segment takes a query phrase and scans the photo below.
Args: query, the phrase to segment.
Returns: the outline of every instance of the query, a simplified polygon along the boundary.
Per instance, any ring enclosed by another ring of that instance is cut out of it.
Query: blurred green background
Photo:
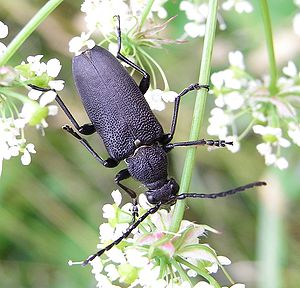
[[[102,222],[102,204],[112,202],[110,192],[117,188],[113,181],[115,174],[124,167],[124,163],[114,169],[104,169],[71,137],[61,130],[62,125],[69,121],[60,110],[58,115],[48,119],[49,127],[44,138],[33,128],[26,131],[28,140],[35,144],[37,153],[28,167],[23,166],[18,158],[4,162],[3,173],[0,180],[0,287],[95,287],[96,283],[88,267],[67,266],[68,259],[81,260],[95,251],[98,240],[98,227]],[[282,172],[267,168],[255,148],[259,141],[258,137],[250,136],[243,142],[240,153],[233,154],[224,149],[209,152],[203,148],[198,149],[191,191],[211,193],[224,190],[258,180],[267,180],[270,186],[257,192],[250,191],[237,196],[219,200],[189,201],[185,218],[212,226],[222,233],[218,235],[210,235],[204,240],[212,245],[219,255],[227,255],[233,263],[228,270],[237,282],[247,283],[247,287],[283,287],[300,288],[300,198],[300,187],[299,183],[300,169],[299,147],[288,149],[289,168]],[[68,51],[68,41],[85,30],[80,7],[82,0],[65,0],[25,43],[10,62],[14,66],[30,55],[43,54],[45,59],[58,58],[63,66],[58,79],[64,79],[67,83],[61,96],[80,123],[86,123],[87,119],[75,90],[71,72],[71,55]],[[228,28],[225,32],[217,31],[213,59],[213,71],[224,69],[228,64],[227,56],[229,51],[240,50],[245,53],[247,66],[251,72],[259,76],[269,71],[264,43],[264,36],[257,1],[253,1],[256,11],[249,15],[232,12],[222,13]],[[181,45],[166,46],[162,49],[150,52],[165,70],[172,90],[179,92],[189,84],[197,81],[203,39],[197,39]],[[294,60],[299,66],[300,40],[292,32],[292,18],[297,11],[292,1],[269,0],[274,32],[274,38],[278,67],[285,66],[288,60]],[[46,1],[34,0],[24,0],[20,1],[0,0],[0,20],[9,25],[8,43],[31,18]],[[188,139],[191,116],[195,94],[190,93],[182,102],[175,138],[179,141]],[[169,39],[178,37],[183,34],[184,14],[178,11],[179,1],[168,1],[169,16],[179,15],[168,28]],[[179,148],[170,154],[170,174],[180,180],[186,149]],[[167,109],[156,114],[167,131],[169,129],[173,106],[169,103]],[[88,137],[91,143],[101,155],[107,155],[97,136]],[[210,95],[207,105],[207,111],[201,136],[206,137],[207,119],[214,100]],[[132,181],[130,185],[139,191],[143,191],[139,183]],[[259,278],[266,282],[258,285]]]

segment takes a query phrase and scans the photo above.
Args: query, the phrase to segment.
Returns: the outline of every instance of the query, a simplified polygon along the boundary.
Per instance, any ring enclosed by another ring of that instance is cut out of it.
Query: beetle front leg
[[[64,124],[63,129],[69,133],[77,139],[78,139],[81,144],[91,153],[93,157],[105,167],[110,168],[116,167],[119,163],[119,162],[111,158],[109,158],[105,160],[100,157],[97,153],[90,145],[87,140],[83,138],[77,133],[69,126]]]
[[[64,112],[76,129],[79,133],[86,135],[90,135],[96,132],[94,125],[92,123],[88,123],[81,126],[78,123],[69,110],[65,104],[54,89],[46,88],[39,87],[31,84],[27,85],[33,89],[44,92],[53,91],[56,93],[56,97],[55,99],[58,104]]]
[[[133,68],[143,75],[143,77],[141,81],[140,80],[139,88],[142,93],[145,94],[148,89],[150,85],[150,75],[143,69],[131,61],[123,55],[120,53],[121,49],[121,42],[122,44],[121,37],[120,18],[120,16],[118,15],[114,16],[117,18],[118,22],[117,29],[118,45],[118,49],[117,56],[116,56],[119,60],[123,61],[131,67]]]
[[[130,178],[131,176],[128,170],[129,169],[123,169],[115,176],[115,180],[116,184],[120,187],[131,197],[133,206],[132,209],[132,216],[133,218],[131,223],[134,223],[136,219],[137,216],[138,218],[138,210],[137,203],[138,205],[137,198],[137,194],[133,190],[126,186],[120,183],[120,181]]]
[[[171,125],[170,131],[168,134],[162,135],[164,136],[160,139],[159,140],[160,143],[164,145],[168,143],[173,139],[176,127],[178,115],[180,101],[182,96],[186,95],[189,92],[194,90],[198,90],[203,88],[209,90],[209,85],[201,85],[198,83],[194,83],[196,84],[192,84],[183,90],[175,99],[173,115]]]

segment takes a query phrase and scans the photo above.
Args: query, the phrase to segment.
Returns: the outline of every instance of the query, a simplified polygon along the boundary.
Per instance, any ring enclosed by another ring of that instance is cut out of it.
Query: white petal
[[[77,36],[73,38],[69,41],[69,51],[75,53],[76,55],[80,54],[80,50],[83,46],[83,44],[82,39],[78,36]]]
[[[231,260],[228,258],[224,256],[217,256],[218,260],[219,261],[221,265],[230,265],[231,264]]]
[[[119,263],[125,263],[126,261],[126,260],[125,256],[121,250],[116,247],[114,247],[105,253],[112,262]]]
[[[288,168],[288,161],[283,157],[281,157],[277,159],[275,163],[275,167],[276,166],[281,170]]]
[[[8,26],[1,21],[0,22],[0,38],[4,38],[7,37],[8,33]]]
[[[126,257],[129,264],[135,267],[141,268],[147,265],[149,262],[148,258],[144,256],[145,254],[136,249],[132,248],[128,248],[126,251]]]
[[[117,280],[120,276],[120,274],[119,274],[117,269],[115,265],[111,264],[110,264],[106,266],[105,265],[104,271],[107,272],[107,275],[111,281],[113,281]]]
[[[0,55],[4,53],[5,52],[7,48],[6,45],[4,45],[1,41],[0,43]]]
[[[55,105],[49,105],[47,106],[48,110],[48,115],[52,115],[51,116],[57,115],[58,111],[58,107]]]
[[[29,165],[31,161],[31,157],[29,152],[28,152],[25,148],[24,153],[21,157],[21,161],[23,165]]]
[[[258,125],[254,125],[252,128],[254,133],[262,135],[265,135],[266,133],[266,126]]]
[[[116,214],[115,213],[115,208],[110,204],[106,204],[102,207],[103,213],[103,217],[108,219],[112,219],[115,218]]]
[[[239,68],[244,70],[245,68],[243,57],[243,55],[240,51],[236,51],[234,52],[230,52],[228,57],[229,59],[229,61],[230,65],[234,66],[239,67]]]
[[[172,91],[165,91],[162,95],[162,99],[166,102],[174,102],[178,94],[176,92]]]
[[[28,97],[33,100],[38,100],[40,96],[41,96],[43,92],[42,91],[34,90],[36,89],[31,89],[28,93]]]
[[[214,288],[214,286],[213,286],[208,283],[204,281],[201,281],[197,283],[194,287],[195,288]]]
[[[31,153],[36,153],[36,152],[34,144],[30,143],[26,145],[26,149]]]
[[[290,77],[292,77],[292,78],[297,76],[297,70],[296,66],[293,61],[289,61],[287,66],[285,66],[282,70],[284,74]]]
[[[232,285],[230,288],[246,288],[245,284],[235,283],[237,284]]]
[[[62,80],[50,80],[48,84],[50,88],[55,89],[57,91],[61,91],[64,87],[64,81]]]
[[[44,107],[48,104],[55,100],[57,94],[53,91],[49,91],[45,92],[41,97],[40,100],[40,104],[43,108]]]
[[[91,40],[86,41],[86,46],[89,48],[87,49],[91,49],[96,45],[94,41],[95,40],[90,39]]]
[[[205,268],[207,269],[209,273],[216,273],[218,270],[218,264],[214,263],[210,266]]]
[[[62,66],[61,65],[59,60],[55,58],[54,59],[50,59],[47,63],[47,74],[51,77],[55,78],[59,73],[61,69]]]
[[[237,2],[235,6],[235,10],[239,13],[243,13],[243,12],[247,13],[251,13],[253,11],[253,7],[252,6],[249,2],[245,1],[239,1],[241,2]]]
[[[117,206],[119,206],[122,200],[122,196],[119,190],[115,190],[113,191],[112,191],[111,195],[113,199]]]
[[[199,24],[192,22],[188,22],[190,23],[185,24],[184,29],[185,31],[190,37],[195,38],[199,36],[199,37],[203,37],[205,33],[205,24]]]
[[[300,36],[300,13],[296,14],[293,20],[293,28],[295,33],[299,36]]]

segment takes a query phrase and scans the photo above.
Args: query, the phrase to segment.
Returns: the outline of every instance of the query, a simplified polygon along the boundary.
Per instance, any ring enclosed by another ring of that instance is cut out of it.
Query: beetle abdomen
[[[124,159],[133,153],[136,148],[134,141],[138,139],[143,144],[150,145],[163,135],[163,130],[160,124],[154,115],[136,83],[115,57],[107,50],[96,45],[93,49],[85,51],[80,55],[73,58],[73,76],[84,106],[90,119],[103,141],[109,154],[113,159],[120,160]]]

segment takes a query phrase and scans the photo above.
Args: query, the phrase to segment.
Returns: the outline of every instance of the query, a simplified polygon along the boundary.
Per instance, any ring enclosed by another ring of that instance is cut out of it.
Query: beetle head
[[[165,203],[169,202],[173,196],[177,195],[177,194],[179,190],[179,186],[175,180],[176,179],[170,178],[161,186],[160,187],[156,187],[152,189],[145,192],[147,199],[150,204],[156,204],[160,202]]]

